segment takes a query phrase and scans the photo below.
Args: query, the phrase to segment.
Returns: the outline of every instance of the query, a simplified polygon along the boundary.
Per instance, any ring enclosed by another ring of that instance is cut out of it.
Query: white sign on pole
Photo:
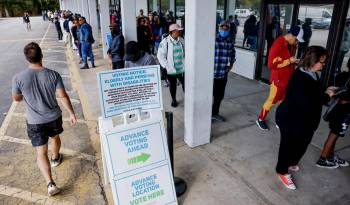
[[[115,201],[118,205],[130,205],[153,204],[161,205],[166,204],[177,204],[176,196],[169,157],[164,127],[162,120],[148,120],[144,122],[136,123],[129,125],[125,125],[105,134],[103,144],[107,165],[109,177],[111,181],[112,188]]]
[[[160,68],[158,64],[153,66],[139,67],[100,72],[98,74],[98,83],[99,87],[101,112],[104,118],[112,117],[130,111],[137,109],[146,110],[162,109],[162,102],[160,72]]]

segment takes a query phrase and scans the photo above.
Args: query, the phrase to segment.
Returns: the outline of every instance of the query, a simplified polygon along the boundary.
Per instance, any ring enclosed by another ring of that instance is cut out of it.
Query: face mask
[[[219,35],[224,38],[225,38],[229,35],[229,31],[221,30],[219,30]]]

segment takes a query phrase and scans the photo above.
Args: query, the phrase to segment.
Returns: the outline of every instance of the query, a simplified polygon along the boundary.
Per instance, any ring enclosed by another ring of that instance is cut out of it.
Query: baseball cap
[[[183,29],[180,25],[176,24],[171,24],[169,28],[169,32],[170,32],[177,30],[183,30]]]
[[[303,38],[304,33],[302,28],[298,26],[291,26],[290,30],[287,32],[290,33],[294,36],[296,37],[299,42],[305,42]]]

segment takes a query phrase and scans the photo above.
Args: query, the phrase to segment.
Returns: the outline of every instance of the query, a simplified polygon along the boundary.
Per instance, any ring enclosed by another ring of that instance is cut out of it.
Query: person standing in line
[[[177,87],[177,80],[179,80],[182,85],[183,91],[185,91],[185,87],[184,76],[185,69],[184,65],[185,59],[185,49],[184,40],[181,36],[181,32],[183,29],[177,24],[172,24],[169,28],[169,35],[161,41],[158,51],[157,56],[159,62],[162,67],[166,69],[167,73],[167,79],[169,82],[169,87],[172,100],[171,107],[177,107],[176,93]]]
[[[312,22],[312,18],[307,18],[306,17],[305,22],[302,26],[302,28],[304,32],[303,38],[305,42],[299,43],[298,45],[297,58],[300,58],[305,51],[307,47],[309,47],[310,42],[312,34],[312,30],[311,26]]]
[[[62,112],[57,102],[56,95],[60,98],[63,105],[66,108],[70,115],[70,121],[72,126],[76,124],[77,120],[69,97],[66,92],[61,76],[58,72],[45,68],[42,63],[43,56],[42,51],[38,44],[34,42],[25,45],[24,52],[26,58],[29,63],[29,68],[15,75],[12,80],[12,96],[13,100],[18,102],[23,100],[26,109],[27,131],[28,136],[30,139],[33,147],[35,147],[37,154],[37,164],[47,184],[48,195],[51,196],[60,192],[52,178],[51,167],[58,167],[61,163],[64,156],[60,153],[61,141],[59,135],[63,132],[62,121]],[[52,154],[49,160],[48,156],[48,143],[49,137],[52,141]]]
[[[125,68],[136,67],[152,65],[157,65],[157,64],[153,56],[141,50],[138,43],[134,41],[129,41],[125,46],[125,54],[124,58],[125,62]]]
[[[276,169],[278,177],[286,188],[295,190],[296,186],[289,171],[294,172],[300,170],[299,163],[306,151],[308,146],[311,142],[313,136],[319,125],[322,111],[322,107],[334,94],[336,87],[328,87],[325,91],[322,87],[322,83],[317,72],[321,71],[326,62],[327,50],[320,46],[311,46],[304,53],[300,62],[299,66],[291,77],[287,87],[286,96],[284,100],[276,110],[276,122],[280,129],[281,138]]]
[[[109,27],[111,31],[112,38],[110,44],[110,46],[107,52],[111,68],[114,69],[119,69],[124,68],[124,37],[123,35],[119,30],[118,26],[115,22],[113,25],[112,23]]]
[[[287,85],[289,80],[295,69],[295,63],[298,63],[298,60],[294,57],[296,49],[297,42],[304,42],[303,37],[303,30],[298,26],[292,26],[288,33],[277,38],[273,44],[269,52],[268,61],[268,66],[271,71],[270,82],[270,90],[269,95],[263,106],[256,123],[261,130],[270,130],[265,121],[268,113],[273,105],[280,102],[284,100]]]
[[[150,54],[151,54],[152,35],[151,32],[150,27],[149,29],[147,18],[143,17],[138,19],[137,36],[137,40],[140,46],[141,50],[142,50]]]
[[[63,35],[62,31],[58,17],[55,17],[54,23],[56,28],[57,34],[58,32],[58,41],[61,42],[62,42],[62,39]]]
[[[350,122],[350,58],[347,63],[348,71],[337,74],[335,78],[335,86],[341,88],[342,88],[342,92],[333,97],[338,98],[338,102],[330,113],[329,120],[329,125],[330,131],[327,139],[323,147],[320,158],[316,163],[317,166],[323,168],[336,168],[340,166],[345,167],[349,166],[349,162],[341,158],[335,154],[335,146],[337,141],[339,137],[344,137],[349,126]]]
[[[87,23],[85,17],[81,17],[79,18],[80,28],[79,30],[80,34],[80,40],[82,51],[82,56],[84,64],[84,66],[80,68],[83,69],[89,69],[87,56],[88,57],[89,56],[93,68],[95,68],[96,67],[94,63],[94,57],[92,49],[92,45],[95,41],[93,37],[92,30],[91,26]]]
[[[228,74],[232,70],[235,59],[235,52],[234,43],[230,35],[230,23],[224,21],[220,23],[218,32],[219,32],[216,38],[215,45],[215,53],[214,76],[213,100],[212,113],[212,121],[224,122],[225,120],[224,116],[219,115],[219,111],[221,103],[224,97]]]
[[[65,41],[66,45],[69,45],[67,46],[72,47],[72,40],[71,29],[72,25],[71,16],[70,16],[66,13],[65,17],[64,17],[65,19],[63,23],[63,27],[65,32]]]
[[[234,15],[234,22],[237,28],[238,28],[238,27],[240,24],[238,19],[238,15],[236,15],[238,14]]]
[[[237,32],[237,28],[236,24],[234,20],[234,18],[231,14],[229,17],[230,29],[230,31],[229,32],[232,39],[232,42],[235,44]]]
[[[27,12],[25,12],[23,18],[23,23],[26,24],[26,29],[27,31],[31,31],[31,26],[29,13]]]
[[[154,18],[154,22],[152,26],[153,35],[154,45],[154,50],[153,54],[156,54],[159,47],[159,45],[162,39],[161,40],[163,33],[163,27],[161,25],[159,16],[155,15]]]

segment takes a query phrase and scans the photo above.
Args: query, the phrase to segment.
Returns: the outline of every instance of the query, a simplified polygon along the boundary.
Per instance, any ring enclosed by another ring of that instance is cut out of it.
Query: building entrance
[[[267,65],[267,57],[272,44],[277,37],[286,33],[292,25],[298,25],[302,27],[304,31],[304,37],[305,43],[299,43],[296,53],[297,58],[300,58],[307,47],[313,45],[319,45],[327,48],[330,54],[325,68],[322,72],[322,79],[325,86],[333,83],[333,78],[337,68],[337,60],[339,62],[339,49],[343,36],[344,27],[348,12],[349,0],[340,1],[328,0],[317,1],[311,0],[288,1],[284,0],[272,0],[268,1],[263,1],[261,5],[261,26],[259,30],[259,36],[264,36],[264,38],[258,38],[258,47],[256,69],[256,78],[267,83],[269,81],[270,71]]]

